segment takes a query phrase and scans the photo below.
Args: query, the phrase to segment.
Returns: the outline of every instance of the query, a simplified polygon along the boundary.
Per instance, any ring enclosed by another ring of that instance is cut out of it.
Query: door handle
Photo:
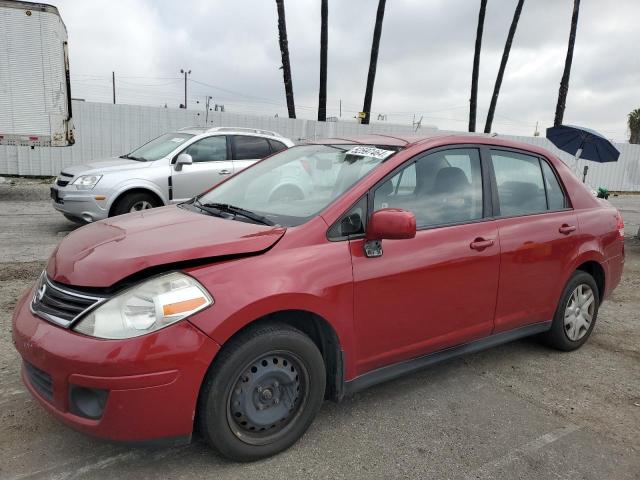
[[[481,251],[485,249],[494,245],[494,240],[490,239],[485,239],[481,237],[477,237],[474,241],[470,243],[470,248],[479,251]]]
[[[563,224],[559,229],[559,233],[561,233],[567,235],[575,231],[577,227],[573,225]]]
[[[218,172],[220,176],[221,175],[227,175],[231,174],[231,171],[227,169],[223,169]]]

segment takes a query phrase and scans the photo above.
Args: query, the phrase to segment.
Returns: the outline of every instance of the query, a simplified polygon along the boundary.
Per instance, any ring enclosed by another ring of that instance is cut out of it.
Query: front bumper
[[[87,222],[92,222],[104,219],[108,217],[110,202],[110,196],[112,192],[99,189],[87,190],[77,190],[72,186],[61,187],[54,184],[51,188],[52,190],[52,204],[54,208],[64,214],[69,215]]]
[[[174,439],[188,440],[191,435],[198,394],[206,371],[220,346],[186,320],[148,335],[124,340],[102,340],[84,336],[54,325],[33,315],[29,310],[30,291],[19,302],[13,315],[13,341],[23,360],[22,378],[28,390],[49,412],[71,427],[91,435],[117,441],[138,442],[170,441]],[[106,401],[100,418],[88,418],[75,413],[70,393],[76,387],[106,391]],[[48,376],[52,389],[50,398],[33,376],[34,366],[37,373]]]

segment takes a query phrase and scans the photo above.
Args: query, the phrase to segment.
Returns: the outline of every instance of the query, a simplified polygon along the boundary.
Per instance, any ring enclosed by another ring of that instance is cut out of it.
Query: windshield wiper
[[[231,214],[235,216],[242,216],[260,224],[271,226],[275,226],[275,223],[267,218],[245,209],[232,205],[221,203],[202,203],[196,199],[193,203],[196,207],[213,214],[218,215],[222,212]]]
[[[121,155],[119,158],[135,160],[136,161],[146,161],[144,158],[132,156],[129,154],[123,154],[125,155]]]

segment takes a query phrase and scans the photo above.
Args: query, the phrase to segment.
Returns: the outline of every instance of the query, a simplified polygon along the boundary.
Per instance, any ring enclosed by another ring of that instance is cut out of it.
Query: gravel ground
[[[199,440],[186,447],[169,449],[131,448],[90,438],[65,427],[47,414],[26,392],[18,377],[20,361],[11,343],[11,313],[17,298],[39,274],[50,252],[65,234],[76,227],[52,209],[47,199],[47,182],[18,180],[0,183],[0,451],[0,478],[116,478],[200,478],[206,476],[219,479],[252,478],[444,478],[479,479],[488,478],[640,479],[640,266],[640,242],[632,238],[640,224],[640,196],[613,197],[611,201],[621,209],[627,225],[627,261],[623,280],[611,299],[602,306],[595,331],[587,344],[579,351],[567,354],[547,349],[530,339],[461,358],[401,379],[373,387],[338,405],[327,401],[308,433],[290,450],[270,459],[250,464],[235,464],[219,458]]]

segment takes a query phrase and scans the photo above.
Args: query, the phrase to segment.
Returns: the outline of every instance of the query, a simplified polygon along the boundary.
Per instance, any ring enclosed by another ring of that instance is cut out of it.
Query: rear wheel
[[[230,341],[219,354],[207,375],[200,394],[198,410],[199,427],[205,439],[224,456],[239,461],[251,461],[270,456],[283,451],[297,441],[311,424],[323,401],[326,377],[323,358],[313,341],[300,331],[284,324],[271,324],[249,329]]]
[[[574,350],[582,346],[587,340],[594,328],[599,307],[599,297],[598,288],[592,276],[582,271],[576,271],[572,276],[565,287],[561,299],[554,317],[551,329],[543,335],[544,340],[551,346],[561,350],[568,351]]]
[[[148,193],[141,192],[132,193],[126,194],[118,200],[113,210],[113,215],[119,215],[148,209],[157,207],[161,205],[157,198]]]

